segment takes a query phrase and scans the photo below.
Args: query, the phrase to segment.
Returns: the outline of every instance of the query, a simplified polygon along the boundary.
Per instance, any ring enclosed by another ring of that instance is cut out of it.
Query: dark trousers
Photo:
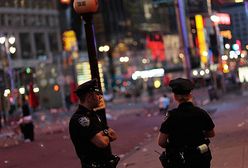
[[[23,134],[25,140],[30,139],[32,141],[34,141],[34,126],[32,122],[28,123],[22,124],[20,126],[22,134]]]
[[[211,153],[209,150],[208,152],[207,152],[203,154],[198,153],[194,153],[190,154],[191,153],[184,154],[184,158],[181,157],[179,153],[176,153],[170,154],[170,156],[167,155],[163,156],[165,158],[162,158],[161,162],[163,162],[162,164],[164,168],[210,168],[210,163],[212,158]]]

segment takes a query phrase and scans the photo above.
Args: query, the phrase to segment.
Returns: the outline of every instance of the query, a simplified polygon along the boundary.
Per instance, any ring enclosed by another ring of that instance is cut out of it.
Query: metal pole
[[[184,0],[177,0],[177,2],[175,2],[175,4],[177,12],[176,12],[179,25],[180,26],[182,43],[183,47],[185,62],[185,72],[188,79],[190,79],[192,78],[191,73],[191,65],[190,58],[189,47],[188,34],[186,21],[185,10]]]
[[[87,14],[82,14],[83,20],[85,21],[84,25],[85,29],[87,43],[88,55],[91,72],[91,77],[93,78],[97,78],[98,80],[98,86],[102,91],[100,77],[99,72],[97,56],[97,52],[95,35],[93,21],[93,14],[91,13],[85,13]],[[105,108],[104,108],[97,111],[103,121],[107,124],[107,122]]]
[[[7,57],[8,63],[8,72],[10,79],[11,94],[13,93],[14,93],[15,86],[14,79],[12,64],[12,61],[10,56],[9,47],[8,40],[6,37],[5,44],[5,49]],[[14,94],[11,96],[13,96],[14,102],[15,104],[15,98]]]

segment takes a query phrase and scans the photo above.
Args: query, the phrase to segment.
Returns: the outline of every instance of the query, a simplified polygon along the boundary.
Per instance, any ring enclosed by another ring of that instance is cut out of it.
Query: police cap
[[[102,93],[99,88],[98,85],[98,81],[95,77],[95,79],[90,80],[78,86],[76,90],[75,91],[76,94],[79,98],[82,94],[83,95],[90,92],[95,92],[102,95]]]
[[[170,81],[169,85],[172,89],[172,92],[175,94],[184,95],[189,94],[194,87],[194,85],[192,81],[188,79],[181,78],[177,78],[175,79]]]

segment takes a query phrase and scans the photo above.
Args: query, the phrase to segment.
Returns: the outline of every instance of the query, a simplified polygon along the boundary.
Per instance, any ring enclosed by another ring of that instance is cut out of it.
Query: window
[[[37,54],[37,56],[44,55],[46,54],[45,43],[44,33],[35,33],[34,35],[35,43]]]
[[[49,33],[48,37],[49,35],[49,44],[52,52],[57,52],[59,50],[58,47],[58,43],[60,43],[56,40],[58,40],[56,32],[51,32],[53,33]]]
[[[28,59],[32,58],[31,49],[30,34],[28,33],[20,33],[20,39],[21,51],[21,55],[23,59]]]
[[[0,14],[0,25],[1,27],[5,25],[4,22],[4,14]]]

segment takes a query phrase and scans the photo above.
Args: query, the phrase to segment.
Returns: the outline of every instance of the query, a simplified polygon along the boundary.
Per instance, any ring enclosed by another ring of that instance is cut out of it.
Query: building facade
[[[40,89],[40,98],[43,99],[42,92],[41,94],[42,89],[46,89],[57,82],[56,76],[58,76],[57,67],[52,66],[57,58],[61,56],[62,50],[60,30],[59,19],[59,13],[57,9],[57,0],[44,0],[40,1],[34,0],[1,0],[0,7],[0,37],[14,37],[15,39],[14,47],[16,48],[15,52],[11,54],[5,65],[5,62],[9,48],[1,46],[0,59],[1,59],[0,68],[2,72],[1,80],[4,80],[4,84],[1,89],[1,96],[3,93],[4,89],[10,88],[9,78],[12,78],[16,92],[22,87],[23,87],[27,90],[30,83],[32,83]],[[9,77],[6,70],[11,66],[13,72],[13,76]],[[44,76],[44,70],[51,71],[48,76]],[[45,66],[49,64],[49,69]],[[43,72],[39,70],[43,68]],[[52,75],[54,71],[55,75]]]

